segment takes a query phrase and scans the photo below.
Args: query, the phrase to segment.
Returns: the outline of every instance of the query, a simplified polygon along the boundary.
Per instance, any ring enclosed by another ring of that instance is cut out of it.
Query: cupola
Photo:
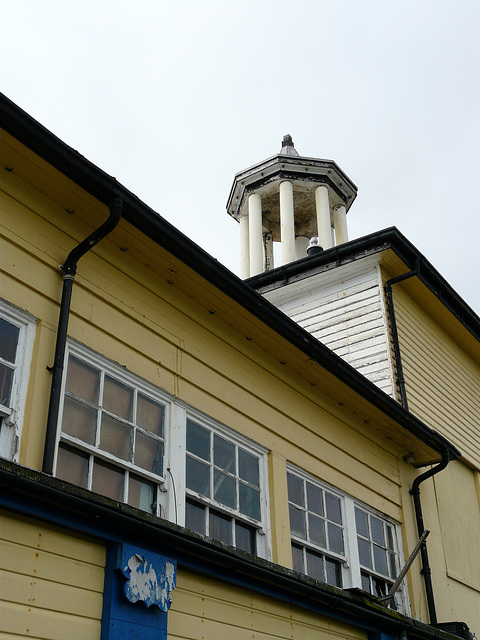
[[[283,139],[280,153],[236,174],[227,203],[227,212],[240,223],[241,251],[241,278],[247,278],[274,268],[274,259],[273,242],[281,243],[281,263],[286,264],[307,256],[307,250],[311,239],[316,251],[327,249],[348,241],[346,215],[357,194],[357,187],[334,161],[300,156],[296,150],[291,135],[286,135]]]

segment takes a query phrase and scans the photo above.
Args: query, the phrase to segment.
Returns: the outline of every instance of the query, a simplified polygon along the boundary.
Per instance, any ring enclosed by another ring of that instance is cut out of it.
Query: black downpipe
[[[109,206],[110,214],[108,218],[97,230],[93,232],[70,252],[64,264],[60,267],[63,272],[63,286],[59,317],[54,363],[52,369],[52,379],[49,408],[47,422],[42,472],[52,475],[57,433],[57,427],[61,395],[61,391],[71,300],[74,279],[76,272],[78,260],[111,232],[117,225],[122,215],[123,203],[121,198],[115,198]]]
[[[445,450],[442,455],[442,461],[436,466],[426,472],[415,478],[410,493],[413,497],[417,526],[418,535],[421,536],[425,530],[420,495],[420,490],[419,485],[425,480],[433,476],[443,470],[447,465],[450,459],[448,450]],[[437,625],[437,618],[434,597],[432,581],[427,548],[425,542],[421,548],[422,569],[421,572],[424,578],[428,610],[431,625]]]
[[[387,281],[384,288],[387,302],[387,307],[391,325],[392,339],[396,364],[397,378],[397,382],[400,394],[402,406],[408,411],[408,405],[405,382],[398,335],[394,305],[393,300],[392,285],[398,282],[405,280],[418,274],[418,268],[416,269],[391,279]]]

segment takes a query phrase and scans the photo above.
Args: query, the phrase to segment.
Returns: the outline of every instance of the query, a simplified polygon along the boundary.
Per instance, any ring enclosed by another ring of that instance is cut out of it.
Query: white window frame
[[[257,521],[241,513],[237,510],[226,506],[185,487],[183,493],[185,503],[188,498],[205,506],[232,518],[239,522],[247,525],[256,530],[256,556],[271,560],[271,547],[269,542],[271,537],[269,501],[268,496],[268,450],[260,445],[201,412],[185,405],[186,419],[190,419],[215,434],[236,445],[258,458],[259,468],[260,512],[260,520]],[[185,420],[184,443],[184,452],[183,459],[186,465],[187,452],[186,447],[186,420]],[[185,504],[183,510],[183,519],[182,523],[185,527]],[[184,473],[185,482],[186,486],[186,473]]]
[[[393,527],[394,537],[394,549],[396,560],[396,570],[398,574],[404,563],[403,551],[400,525],[392,519],[362,502],[318,479],[302,469],[287,462],[287,472],[292,474],[340,498],[344,531],[345,559],[342,570],[343,589],[354,588],[362,588],[361,568],[357,542],[357,533],[355,515],[355,506]],[[397,608],[401,613],[410,614],[407,589],[404,582],[395,596]],[[336,559],[335,555],[308,541],[291,536],[291,541],[295,544],[302,545],[319,553]],[[369,574],[376,575],[381,579],[394,583],[392,579],[372,570],[368,570]]]
[[[157,486],[155,501],[156,506],[154,515],[169,519],[166,483],[167,469],[169,465],[166,442],[168,438],[172,398],[162,390],[116,363],[73,340],[69,339],[66,346],[65,361],[62,382],[62,388],[54,463],[55,476],[58,459],[58,451],[61,443],[73,448],[89,456],[89,468],[87,488],[91,491],[93,458],[107,463],[125,472],[124,485],[125,501],[128,505],[128,485],[130,474],[140,477]],[[103,372],[118,381],[133,388],[160,403],[164,406],[163,461],[163,476],[148,471],[99,448],[95,445],[88,444],[69,434],[62,432],[62,422],[66,392],[66,382],[68,370],[68,360],[71,355]]]
[[[19,458],[21,433],[24,419],[26,398],[31,365],[36,325],[36,319],[28,313],[5,301],[0,299],[0,318],[17,327],[19,331],[14,368],[10,401],[9,406],[0,405],[0,456],[18,463]],[[0,361],[10,367],[10,363]]]
[[[235,431],[155,386],[102,355],[74,340],[69,338],[66,348],[54,465],[56,475],[59,445],[63,443],[93,457],[104,461],[129,473],[133,473],[157,484],[157,505],[156,514],[181,526],[185,526],[185,509],[187,494],[199,502],[210,505],[216,510],[253,527],[256,531],[256,555],[271,560],[269,504],[268,499],[268,450]],[[145,471],[124,460],[120,460],[111,454],[61,431],[62,419],[64,410],[66,382],[68,370],[68,359],[70,355],[100,370],[129,386],[134,387],[163,404],[165,408],[164,421],[164,448],[163,477]],[[256,456],[259,461],[259,475],[261,520],[257,521],[186,489],[186,435],[188,417],[192,420]],[[90,470],[87,489],[92,483]],[[90,469],[93,462],[91,457],[89,463]],[[123,493],[126,497],[128,486]]]

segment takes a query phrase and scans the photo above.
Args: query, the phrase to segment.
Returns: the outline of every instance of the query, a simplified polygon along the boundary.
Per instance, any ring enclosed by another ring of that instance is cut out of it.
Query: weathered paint
[[[105,555],[104,546],[95,541],[80,534],[73,535],[70,531],[29,518],[15,515],[5,511],[0,511],[0,629],[10,638],[23,637],[61,640],[67,637],[73,640],[98,640],[100,635]]]
[[[354,263],[315,275],[308,278],[274,290],[264,295],[268,299],[322,342],[388,394],[395,397],[395,390],[381,277],[377,256],[373,256],[360,263]]]
[[[169,639],[198,640],[205,638],[212,640],[223,640],[228,637],[243,640],[269,640],[273,637],[282,640],[341,640],[367,640],[367,633],[338,620],[334,622],[326,616],[322,616],[288,603],[278,601],[268,596],[257,593],[217,580],[180,569],[173,603],[169,613],[168,630]]]
[[[127,580],[124,586],[125,597],[132,603],[143,601],[147,607],[155,605],[162,611],[167,612],[171,605],[171,598],[170,593],[174,590],[176,582],[176,564],[170,560],[159,555],[146,553],[129,545],[123,545],[121,558],[122,572]]]
[[[407,294],[409,288],[396,285],[394,289],[394,298],[402,359],[405,377],[407,394],[410,410],[432,427],[457,444],[468,463],[480,469],[480,436],[479,432],[480,398],[480,361],[476,359],[474,351],[467,351],[458,343],[456,333],[448,333],[441,325],[442,318],[438,318],[428,313],[428,308],[422,307]],[[457,331],[461,334],[461,327],[457,326]]]

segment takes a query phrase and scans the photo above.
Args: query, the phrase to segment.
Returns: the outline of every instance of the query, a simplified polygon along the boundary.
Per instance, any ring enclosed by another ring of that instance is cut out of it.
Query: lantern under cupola
[[[286,264],[306,256],[309,246],[318,251],[346,242],[348,238],[346,215],[357,194],[357,187],[333,161],[300,156],[296,150],[291,136],[287,135],[283,138],[281,151],[276,155],[236,174],[227,204],[227,212],[240,223],[241,249],[241,277],[245,279],[271,269],[275,266],[273,243],[278,242],[281,246],[281,263]]]

